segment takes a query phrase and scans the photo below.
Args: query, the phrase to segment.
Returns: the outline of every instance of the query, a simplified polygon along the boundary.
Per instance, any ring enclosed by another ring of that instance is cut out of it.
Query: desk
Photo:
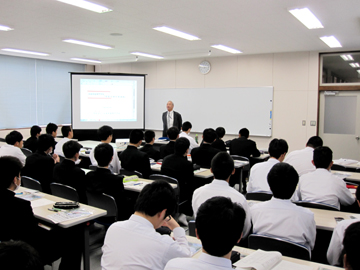
[[[205,178],[207,179],[213,177],[213,175],[210,170],[211,169],[202,168],[199,170],[195,170],[194,172],[194,176],[200,178]],[[151,164],[151,169],[156,172],[161,172],[161,164],[153,164],[152,166]]]
[[[140,179],[136,181],[132,181],[130,182],[124,183],[124,189],[130,191],[138,192],[140,193],[144,187],[148,184],[153,182],[154,180],[139,178]],[[175,184],[170,184],[175,190],[177,187],[177,185]]]
[[[350,182],[360,182],[360,173],[356,172],[344,171],[337,171],[331,170],[331,173],[339,174],[337,176],[341,178]]]
[[[102,142],[100,141],[84,140],[86,141],[79,141],[79,142],[84,148],[88,148],[93,149]],[[117,147],[115,143],[109,143],[117,152],[121,152],[125,150],[127,146],[127,145],[122,146],[118,147]],[[80,156],[86,157],[90,157],[88,156],[90,155],[85,153],[85,149],[82,149],[80,152]]]
[[[349,163],[349,160],[344,159],[340,159],[338,160],[333,160],[334,164],[344,166],[345,168],[354,169],[359,169],[360,167],[360,162],[357,162]]]

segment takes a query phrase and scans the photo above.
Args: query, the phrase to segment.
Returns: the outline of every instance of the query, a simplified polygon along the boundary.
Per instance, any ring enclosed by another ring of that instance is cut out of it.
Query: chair
[[[247,161],[248,163],[248,164],[240,168],[241,172],[240,170],[239,188],[239,192],[240,190],[241,192],[242,182],[245,183],[246,180],[244,179],[249,178],[250,166],[250,162],[248,158],[242,156],[236,155],[231,155],[231,157],[235,160],[243,161]],[[243,186],[246,187],[246,185]]]
[[[306,247],[301,245],[284,239],[255,234],[251,234],[248,239],[248,247],[255,250],[260,249],[267,251],[279,251],[282,255],[304,260],[310,260],[310,251]]]
[[[296,205],[309,208],[322,209],[326,210],[339,211],[336,207],[328,204],[316,202],[304,201],[297,201],[293,203],[297,204]]]
[[[93,165],[89,165],[89,169],[92,170],[96,170],[98,167],[99,166]]]
[[[26,157],[30,156],[32,153],[33,152],[29,149],[25,148],[21,148],[21,150]]]
[[[189,236],[191,236],[196,237],[195,228],[196,230],[196,225],[195,220],[190,220],[188,223],[189,232]]]
[[[348,170],[345,166],[337,164],[333,164],[331,167],[331,170],[342,171],[348,171]]]
[[[267,201],[271,199],[273,196],[273,195],[268,193],[262,192],[256,192],[252,193],[247,193],[245,196],[247,201],[248,200],[263,201]]]
[[[0,138],[0,142],[5,142],[7,141],[3,138]]]
[[[40,191],[42,191],[42,187],[40,182],[39,181],[34,179],[30,177],[24,176],[21,177],[21,182],[23,187],[32,189]]]
[[[50,184],[50,187],[52,195],[67,199],[72,201],[79,202],[79,196],[75,188],[65,185],[58,183],[53,182],[53,183]]]
[[[144,177],[143,176],[142,173],[141,173],[137,171],[131,171],[123,169],[120,169],[120,174],[125,176],[129,176],[136,175],[140,178]]]
[[[117,205],[115,199],[111,196],[104,193],[95,193],[86,191],[87,200],[87,204],[91,206],[106,210],[107,214],[104,216],[95,220],[97,222],[106,226],[110,226],[112,223],[117,221],[118,219],[118,212]]]

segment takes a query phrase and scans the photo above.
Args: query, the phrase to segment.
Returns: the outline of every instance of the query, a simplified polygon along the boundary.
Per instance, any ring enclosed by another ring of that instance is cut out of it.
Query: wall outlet
[[[310,126],[316,126],[316,121],[310,121]]]
[[[302,126],[305,126],[306,124],[306,120],[303,120],[302,122]]]

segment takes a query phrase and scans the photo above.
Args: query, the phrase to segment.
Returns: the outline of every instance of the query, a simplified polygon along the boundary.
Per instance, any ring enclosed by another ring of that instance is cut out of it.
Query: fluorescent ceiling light
[[[350,63],[349,65],[354,68],[360,67],[359,63]]]
[[[235,54],[239,53],[243,53],[240,51],[235,49],[222,45],[218,44],[220,45],[212,45],[211,47],[221,50],[231,53]]]
[[[165,57],[150,54],[139,52],[131,52],[131,54],[141,56],[152,58],[158,59],[162,59]]]
[[[44,53],[43,53],[31,51],[22,50],[9,48],[4,48],[1,50],[6,51],[18,53],[30,54],[34,55],[43,56],[47,56],[50,54]]]
[[[302,8],[304,9],[297,9],[289,10],[290,13],[294,16],[309,29],[311,29],[324,28],[322,24],[321,23],[311,11],[307,8]]]
[[[57,1],[72,5],[85,9],[99,13],[103,13],[112,11],[112,10],[106,7],[93,3],[83,0],[57,0]]]
[[[323,36],[325,37],[320,37],[321,40],[325,43],[331,48],[333,48],[342,47],[342,46],[338,40],[333,36]]]
[[[7,26],[1,25],[0,26],[0,31],[7,31],[14,30],[14,29]]]
[[[352,56],[350,55],[340,55],[341,58],[346,61],[353,61],[354,60]]]
[[[197,37],[186,33],[164,26],[160,27],[156,27],[152,29],[162,32],[179,37],[185,39],[193,41],[194,40],[199,40],[201,39]]]
[[[71,60],[80,61],[86,62],[97,63],[101,63],[101,61],[88,59],[78,58],[71,58]]]
[[[112,49],[112,47],[104,45],[98,44],[82,41],[71,39],[67,39],[63,40],[65,42],[81,45],[93,47],[103,49]]]
[[[360,70],[358,70],[357,71],[360,75]]]

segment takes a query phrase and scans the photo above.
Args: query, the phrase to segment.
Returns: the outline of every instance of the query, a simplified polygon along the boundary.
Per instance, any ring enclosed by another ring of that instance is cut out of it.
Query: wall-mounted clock
[[[206,74],[210,72],[211,68],[210,62],[205,60],[203,61],[199,64],[199,69],[200,73],[205,75]]]

